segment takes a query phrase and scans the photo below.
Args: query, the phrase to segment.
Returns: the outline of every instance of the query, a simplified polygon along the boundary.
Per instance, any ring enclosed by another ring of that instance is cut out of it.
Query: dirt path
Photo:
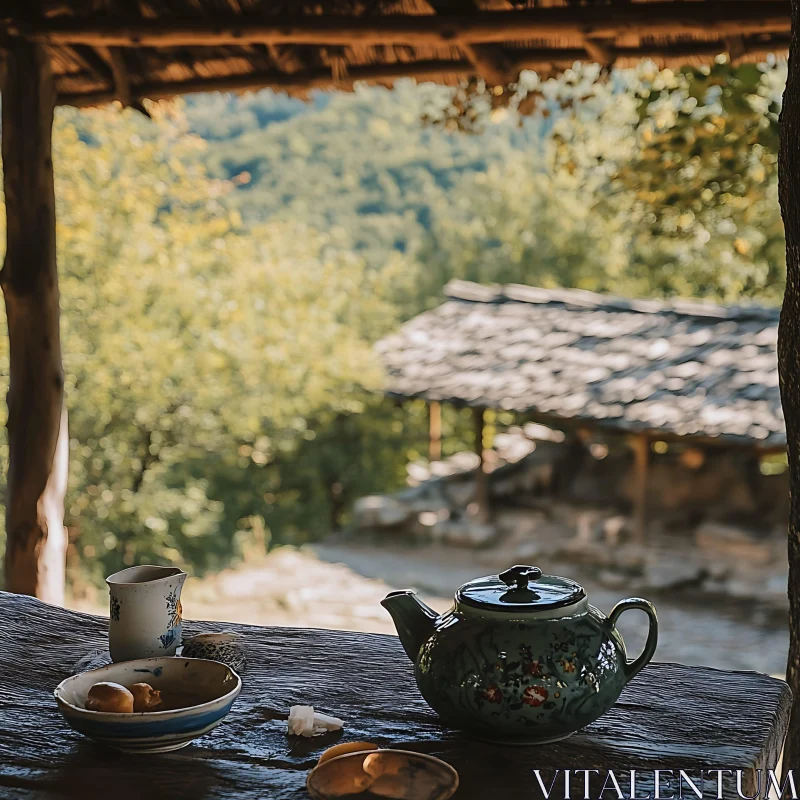
[[[330,542],[299,550],[287,547],[276,549],[259,563],[249,563],[203,579],[188,579],[183,594],[183,609],[188,618],[259,624],[314,627],[394,633],[391,621],[379,602],[389,590],[399,588],[418,588],[426,602],[440,611],[449,607],[454,590],[466,580],[508,567],[502,552],[433,546],[377,546],[359,542]],[[784,672],[788,639],[785,624],[751,602],[712,603],[676,591],[651,598],[659,610],[660,635],[657,659],[779,674]],[[596,585],[588,574],[577,576],[586,589],[593,604],[608,613],[615,602],[631,593],[622,588],[614,591]],[[641,647],[647,627],[642,614],[626,614],[621,621],[621,629],[632,654]],[[70,607],[107,614],[104,598],[100,597],[94,602],[84,601]],[[561,573],[575,575],[574,570],[562,569]]]
[[[788,647],[788,631],[785,621],[769,610],[760,608],[750,601],[720,598],[715,601],[680,590],[673,590],[649,597],[659,610],[659,643],[656,660],[706,665],[724,669],[753,670],[780,675],[784,674]],[[499,571],[509,566],[508,555],[497,549],[475,550],[432,545],[415,547],[369,545],[360,543],[328,543],[315,546],[314,551],[318,557],[328,562],[343,562],[359,575],[389,583],[398,588],[414,587],[430,595],[450,598],[457,587],[471,578]],[[574,576],[585,588],[593,605],[608,613],[617,601],[634,593],[623,588],[611,590],[593,581],[590,569],[577,574],[575,565],[550,564],[553,573]],[[644,614],[624,614],[619,621],[629,652],[636,653],[643,645],[647,627]]]
[[[191,577],[186,581],[182,594],[182,605],[186,618],[266,625],[299,626],[384,633],[394,633],[394,628],[388,615],[379,602],[393,587],[382,580],[363,576],[346,564],[318,555],[310,548],[299,549],[283,547],[273,550],[264,560],[244,564],[201,579]],[[100,614],[108,614],[104,596],[100,593],[95,597],[68,603],[69,608]],[[448,600],[424,594],[425,602],[443,610],[448,606]]]

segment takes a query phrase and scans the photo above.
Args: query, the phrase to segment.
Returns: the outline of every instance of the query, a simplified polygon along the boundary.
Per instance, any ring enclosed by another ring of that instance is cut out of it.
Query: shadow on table
[[[48,772],[46,784],[38,783],[39,790],[50,784],[59,796],[84,799],[103,796],[109,800],[159,800],[163,798],[201,800],[206,797],[218,797],[222,789],[241,798],[269,796],[281,797],[302,796],[306,773],[296,769],[286,769],[280,764],[270,765],[269,760],[259,763],[215,757],[215,750],[192,744],[185,749],[166,754],[127,754],[82,740],[63,761]]]
[[[127,754],[86,741],[80,741],[69,755],[49,773],[49,778],[63,796],[81,798],[105,796],[110,800],[144,800],[165,795],[193,797],[199,799],[205,797],[208,789],[218,785],[220,768],[212,763],[197,758],[190,761],[178,751],[173,754]]]

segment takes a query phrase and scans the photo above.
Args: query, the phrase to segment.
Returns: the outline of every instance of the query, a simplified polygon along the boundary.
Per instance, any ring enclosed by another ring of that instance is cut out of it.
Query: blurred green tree
[[[730,64],[721,60],[710,67],[687,68],[679,72],[642,70],[639,85],[633,88],[639,104],[635,156],[620,165],[615,177],[618,199],[623,197],[632,233],[628,272],[637,285],[645,285],[654,293],[707,297],[732,303],[746,296],[777,303],[782,296],[785,273],[785,242],[777,198],[778,115],[786,65]]]
[[[683,296],[735,303],[746,297],[776,304],[782,296],[785,268],[783,227],[777,204],[777,115],[786,68],[781,63],[733,66],[721,61],[713,66],[679,71],[656,69],[652,62],[605,77],[596,66],[574,67],[556,81],[533,83],[534,116],[551,122],[539,148],[510,150],[502,163],[491,163],[485,171],[464,176],[450,196],[436,202],[428,239],[419,256],[426,265],[420,296],[430,297],[449,276],[473,280],[573,287],[637,296]]]
[[[305,465],[291,461],[298,447],[305,453],[316,428],[333,430],[375,402],[381,377],[370,344],[393,327],[397,316],[388,298],[409,274],[400,252],[387,259],[381,270],[367,270],[363,259],[338,247],[327,237],[298,222],[275,222],[244,228],[240,214],[219,202],[231,184],[207,178],[197,156],[205,142],[188,134],[178,106],[154,108],[156,123],[111,108],[86,114],[62,109],[57,116],[55,143],[64,352],[72,453],[67,518],[74,555],[95,580],[126,563],[181,561],[200,570],[227,564],[249,534],[265,545],[271,533],[264,522],[269,506],[305,508],[275,534],[278,542],[315,516],[328,520],[340,503],[335,485],[344,481],[323,465],[337,449],[347,454],[352,424],[339,435],[322,436],[317,455],[329,497],[297,496]],[[358,453],[348,469],[359,470]]]
[[[594,67],[575,66],[554,82],[525,77],[531,117],[486,101],[468,105],[485,116],[470,120],[471,135],[451,132],[447,90],[403,82],[393,91],[364,88],[351,95],[315,94],[308,105],[263,91],[243,98],[216,96],[154,106],[155,122],[115,109],[58,111],[54,136],[65,360],[72,454],[67,508],[72,576],[99,577],[129,563],[178,561],[206,571],[279,542],[305,542],[347,523],[350,505],[359,495],[402,487],[408,462],[426,454],[426,412],[419,401],[400,406],[380,398],[381,376],[370,345],[404,319],[440,302],[442,286],[451,278],[575,287],[642,296],[697,296],[732,302],[744,297],[778,301],[784,273],[783,236],[776,203],[775,118],[784,72],[782,65],[719,65],[704,70],[660,71],[650,64],[604,76]],[[447,409],[446,453],[467,445],[472,429],[456,410]],[[7,375],[7,340],[0,334],[0,373]]]

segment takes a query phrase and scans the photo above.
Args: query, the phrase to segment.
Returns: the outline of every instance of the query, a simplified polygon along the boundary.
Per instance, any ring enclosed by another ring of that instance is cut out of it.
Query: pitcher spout
[[[419,599],[415,592],[406,590],[390,592],[380,604],[389,612],[393,620],[403,647],[410,659],[415,662],[422,646],[430,637],[434,631],[435,623],[439,615]]]

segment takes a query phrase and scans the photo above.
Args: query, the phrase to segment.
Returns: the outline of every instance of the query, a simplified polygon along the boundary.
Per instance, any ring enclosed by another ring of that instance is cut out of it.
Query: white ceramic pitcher
[[[187,574],[179,568],[144,565],[125,569],[106,578],[110,595],[109,649],[112,660],[116,662],[156,656],[173,656],[181,642],[182,633],[181,590]]]

